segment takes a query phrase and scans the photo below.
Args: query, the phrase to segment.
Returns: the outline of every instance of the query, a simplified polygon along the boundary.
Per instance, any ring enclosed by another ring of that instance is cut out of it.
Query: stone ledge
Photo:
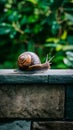
[[[6,70],[2,69],[4,70],[0,70],[0,84],[25,84],[36,83],[40,83],[55,84],[73,84],[73,70],[63,70],[59,69],[61,70],[52,69],[45,71],[32,71],[28,72],[11,69],[4,69]]]

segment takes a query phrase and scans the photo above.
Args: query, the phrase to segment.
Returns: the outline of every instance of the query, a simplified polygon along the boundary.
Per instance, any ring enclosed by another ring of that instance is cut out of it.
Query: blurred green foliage
[[[32,51],[37,53],[41,59],[42,62],[44,62],[46,58],[47,53],[49,57],[48,57],[50,60],[50,57],[55,56],[53,60],[52,61],[52,68],[73,68],[73,21],[73,0],[26,0],[0,0],[0,68],[16,68],[17,66],[17,62],[16,62],[19,55],[20,54],[25,51]]]

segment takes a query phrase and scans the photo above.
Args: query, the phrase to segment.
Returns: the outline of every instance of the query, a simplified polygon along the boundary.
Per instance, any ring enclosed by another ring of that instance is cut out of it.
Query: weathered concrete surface
[[[65,122],[61,121],[51,121],[53,122],[49,121],[47,122],[40,122],[36,123],[36,122],[33,123],[33,127],[32,130],[73,130],[73,122],[63,121]]]
[[[14,121],[12,122],[4,123],[0,123],[0,130],[30,130],[31,123],[26,121]]]
[[[30,83],[28,84],[33,83],[38,83],[36,84],[40,83],[38,84],[42,83],[55,84],[73,84],[73,69],[64,69],[66,70],[60,69],[51,69],[39,71],[20,71],[17,69],[0,69],[0,84],[25,84],[26,82],[26,84]]]
[[[46,84],[39,84],[35,85],[29,84],[31,85],[25,84],[27,85],[1,85],[0,88],[0,118],[17,118],[15,117],[24,118],[42,118],[63,118],[64,116],[64,99],[65,97],[64,88],[63,84],[61,87],[61,85],[57,86],[53,85],[50,86]]]

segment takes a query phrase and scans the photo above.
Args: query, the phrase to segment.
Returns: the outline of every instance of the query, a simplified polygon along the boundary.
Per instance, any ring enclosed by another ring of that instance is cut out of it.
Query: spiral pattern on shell
[[[39,64],[41,63],[39,58],[35,53],[31,52],[25,52],[21,54],[18,58],[18,65],[20,69],[28,69],[29,66]]]

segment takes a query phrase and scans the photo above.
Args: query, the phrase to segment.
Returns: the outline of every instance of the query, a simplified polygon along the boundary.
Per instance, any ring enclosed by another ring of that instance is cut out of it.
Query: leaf
[[[57,69],[67,69],[67,66],[62,62],[63,63],[58,63],[57,65]]]
[[[73,60],[72,62],[66,58],[64,58],[64,62],[67,66],[72,67],[73,67]]]
[[[73,22],[73,15],[66,13],[65,12],[65,17],[68,21],[69,20]]]
[[[55,21],[53,21],[51,29],[52,34],[55,35],[57,34],[60,28],[60,25]]]
[[[23,25],[27,23],[28,23],[28,19],[26,15],[24,15],[21,20],[20,22],[22,26]]]
[[[31,29],[29,28],[27,28],[23,31],[26,33],[31,33]]]
[[[62,50],[63,46],[59,44],[57,44],[56,51],[58,51]]]
[[[29,23],[33,23],[37,21],[38,19],[38,15],[31,15],[30,17],[29,15],[28,21]]]
[[[59,40],[60,39],[53,37],[49,37],[51,38],[47,38],[46,41],[47,42],[53,42],[57,43]]]
[[[45,44],[44,47],[51,47],[56,48],[56,44],[52,43],[47,43],[49,44]]]
[[[73,52],[69,51],[67,51],[66,54],[66,58],[64,58],[64,63],[68,66],[73,67]]]
[[[73,50],[73,45],[67,45],[63,46],[63,51],[72,50]]]
[[[34,4],[37,4],[37,0],[26,0]]]
[[[1,24],[0,25],[0,35],[8,34],[12,29],[11,25],[9,24],[3,23]]]
[[[73,61],[73,52],[66,52],[67,58],[71,61]]]
[[[17,11],[13,11],[11,10],[9,15],[8,20],[12,22],[13,21],[17,21],[20,17],[20,16]]]
[[[55,20],[55,14],[54,13],[50,13],[50,16],[49,14],[46,20],[49,25],[52,26],[52,25]]]
[[[68,52],[70,51],[66,52],[66,55],[72,57],[73,57],[73,52]]]
[[[64,40],[67,38],[67,31],[65,30],[61,36],[61,39]]]

